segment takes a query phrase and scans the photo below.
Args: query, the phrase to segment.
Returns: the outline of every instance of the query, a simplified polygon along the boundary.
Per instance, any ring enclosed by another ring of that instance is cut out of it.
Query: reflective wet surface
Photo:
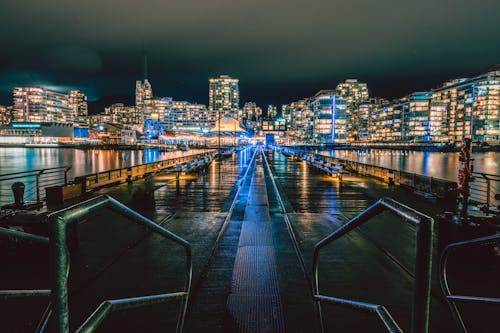
[[[244,213],[248,203],[251,172],[246,180],[242,178],[250,160],[252,150],[247,150],[221,161],[214,161],[204,174],[176,175],[158,175],[147,180],[100,191],[111,195],[189,241],[193,248],[194,296],[187,327],[188,332],[221,331],[228,327],[225,315],[227,297],[244,218],[252,218]],[[323,175],[303,162],[293,161],[276,152],[267,152],[267,156],[273,175],[265,172],[268,203],[278,283],[284,310],[286,332],[309,332],[317,329],[306,280],[299,264],[270,176],[276,181],[305,263],[306,274],[311,274],[312,249],[317,242],[383,196],[389,196],[432,216],[446,209],[400,189],[393,188],[366,178],[346,175],[341,182],[336,178]],[[109,211],[104,210],[91,215],[79,225],[79,251],[73,252],[70,273],[70,319],[72,328],[78,327],[103,300],[177,291],[181,289],[184,281],[184,258],[182,249]],[[320,253],[320,291],[326,295],[385,305],[405,331],[409,331],[411,318],[410,313],[414,275],[413,264],[415,241],[415,228],[390,214],[384,214],[352,232]],[[30,251],[19,251],[13,247],[1,250],[0,257],[2,266],[7,267],[0,276],[1,289],[49,288],[47,252],[42,248]],[[179,304],[174,302],[137,310],[131,310],[114,314],[105,321],[99,332],[173,331]],[[477,288],[479,284],[496,279],[488,274],[496,274],[499,268],[490,262],[485,269],[478,253],[475,257],[465,256],[452,258],[451,277],[454,289],[465,293],[491,296],[489,288]],[[46,306],[47,299],[2,301],[0,311],[9,315],[3,326],[8,331],[32,331]],[[375,332],[384,331],[376,317],[328,305],[324,307],[328,329],[340,332]],[[434,276],[431,306],[431,332],[454,332],[455,328]],[[484,332],[492,312],[468,307],[466,319],[477,323],[479,318],[482,325],[473,331]],[[235,197],[236,202],[230,221],[215,251],[214,245]],[[464,273],[461,265],[472,268],[481,274]],[[212,251],[216,256],[209,262]],[[477,317],[484,312],[486,318]]]
[[[369,150],[342,150],[322,151],[318,153],[326,155],[360,162],[419,174],[432,177],[456,181],[459,167],[459,152],[432,152],[410,151],[379,149],[371,149]],[[500,174],[500,152],[478,152],[472,154],[474,170],[476,172],[498,175]]]

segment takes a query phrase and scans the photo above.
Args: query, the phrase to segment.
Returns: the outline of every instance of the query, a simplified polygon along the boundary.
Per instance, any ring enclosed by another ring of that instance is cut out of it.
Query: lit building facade
[[[135,92],[136,108],[140,113],[142,118],[142,122],[148,119],[151,119],[151,115],[153,112],[153,94],[152,87],[148,79],[144,79],[144,81],[139,81],[141,80],[136,81],[136,90]]]
[[[277,107],[273,105],[268,105],[267,110],[267,116],[269,119],[273,119],[277,117],[278,113],[277,112]]]
[[[337,85],[336,90],[336,96],[345,101],[346,105],[346,115],[348,120],[347,125],[347,134],[349,141],[356,141],[360,136],[359,132],[362,126],[361,121],[361,116],[358,112],[359,110],[358,106],[369,99],[369,94],[367,84],[359,82],[357,79],[347,79],[346,81]],[[362,130],[361,135],[365,134]],[[364,112],[364,109],[360,110]]]
[[[12,121],[13,117],[13,107],[11,106],[1,106],[0,104],[0,126],[6,125],[10,123]]]
[[[288,126],[288,135],[296,141],[301,142],[306,142],[313,138],[313,122],[314,114],[311,108],[311,101],[308,99],[303,99],[298,101],[283,105],[282,106],[282,115],[284,119],[286,119]]]
[[[41,87],[15,87],[13,93],[14,105],[13,120],[23,122],[41,122],[68,123],[75,123],[74,108],[70,102],[67,94],[54,91]]]
[[[433,91],[431,112],[432,118],[431,122],[435,131],[439,133],[440,141],[455,142],[459,142],[468,136],[474,141],[479,141],[491,144],[500,144],[500,71],[495,70],[469,79],[460,79],[448,82]],[[441,123],[441,130],[438,129]]]
[[[209,79],[209,109],[212,110],[227,111],[223,113],[239,118],[239,80],[226,75],[222,75],[218,77]]]
[[[88,109],[87,96],[79,90],[73,90],[68,93],[68,98],[69,104],[73,111],[74,123],[79,126],[84,127],[88,126]]]
[[[317,143],[330,143],[339,144],[347,142],[347,129],[346,102],[342,99],[337,97],[334,90],[320,90],[311,100],[311,107],[314,115],[313,118],[313,140]]]
[[[195,104],[184,101],[173,101],[170,111],[165,116],[164,126],[165,130],[176,132],[183,132],[206,133],[215,125],[217,118],[217,111],[207,109],[205,105],[201,104]]]
[[[127,106],[122,103],[117,103],[105,108],[104,114],[109,117],[109,122],[119,124],[142,125],[142,115],[140,111],[134,106]]]

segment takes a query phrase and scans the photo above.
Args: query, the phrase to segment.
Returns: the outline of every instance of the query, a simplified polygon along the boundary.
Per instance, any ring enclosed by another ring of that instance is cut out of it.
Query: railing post
[[[487,210],[489,213],[490,207],[491,187],[491,183],[489,178],[485,177],[486,179],[487,188],[486,199]]]
[[[432,251],[433,220],[431,218],[421,217],[419,222],[416,226],[417,238],[416,242],[415,267],[415,283],[413,299],[413,304],[411,330],[412,333],[428,333],[431,279]]]
[[[36,199],[38,203],[40,200],[40,177],[43,173],[46,170],[44,169],[37,173],[36,178],[36,185],[35,183],[36,189]]]
[[[68,294],[67,282],[69,269],[69,258],[66,240],[66,224],[63,218],[56,215],[50,220],[50,234],[49,238],[50,242],[51,264],[51,288],[52,292],[51,297],[52,308],[53,310],[52,330],[59,333],[65,333],[69,332]]]

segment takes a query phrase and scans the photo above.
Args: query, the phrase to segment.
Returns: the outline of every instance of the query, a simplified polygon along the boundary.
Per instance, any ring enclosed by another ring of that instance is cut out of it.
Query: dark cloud
[[[28,84],[28,79],[19,80],[14,73],[32,73],[27,75],[45,75],[45,82],[65,86],[78,86],[93,92],[94,97],[133,94],[134,80],[142,77],[142,49],[146,49],[150,65],[150,77],[157,95],[171,95],[179,99],[191,99],[206,103],[208,76],[226,73],[240,78],[243,99],[277,104],[309,95],[312,89],[335,86],[337,82],[354,76],[373,84],[370,88],[375,93],[394,97],[420,87],[429,88],[444,78],[474,73],[500,60],[500,42],[497,19],[500,3],[496,0],[422,0],[418,1],[396,0],[311,0],[261,0],[247,1],[225,0],[145,0],[141,1],[111,0],[61,1],[1,0],[0,5],[0,30],[2,45],[0,64],[1,87]],[[1,102],[9,92],[0,91]]]

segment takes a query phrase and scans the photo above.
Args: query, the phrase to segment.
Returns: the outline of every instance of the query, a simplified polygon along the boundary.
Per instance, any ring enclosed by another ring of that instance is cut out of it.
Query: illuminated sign
[[[39,128],[42,126],[38,123],[12,123],[12,127],[15,128]]]

